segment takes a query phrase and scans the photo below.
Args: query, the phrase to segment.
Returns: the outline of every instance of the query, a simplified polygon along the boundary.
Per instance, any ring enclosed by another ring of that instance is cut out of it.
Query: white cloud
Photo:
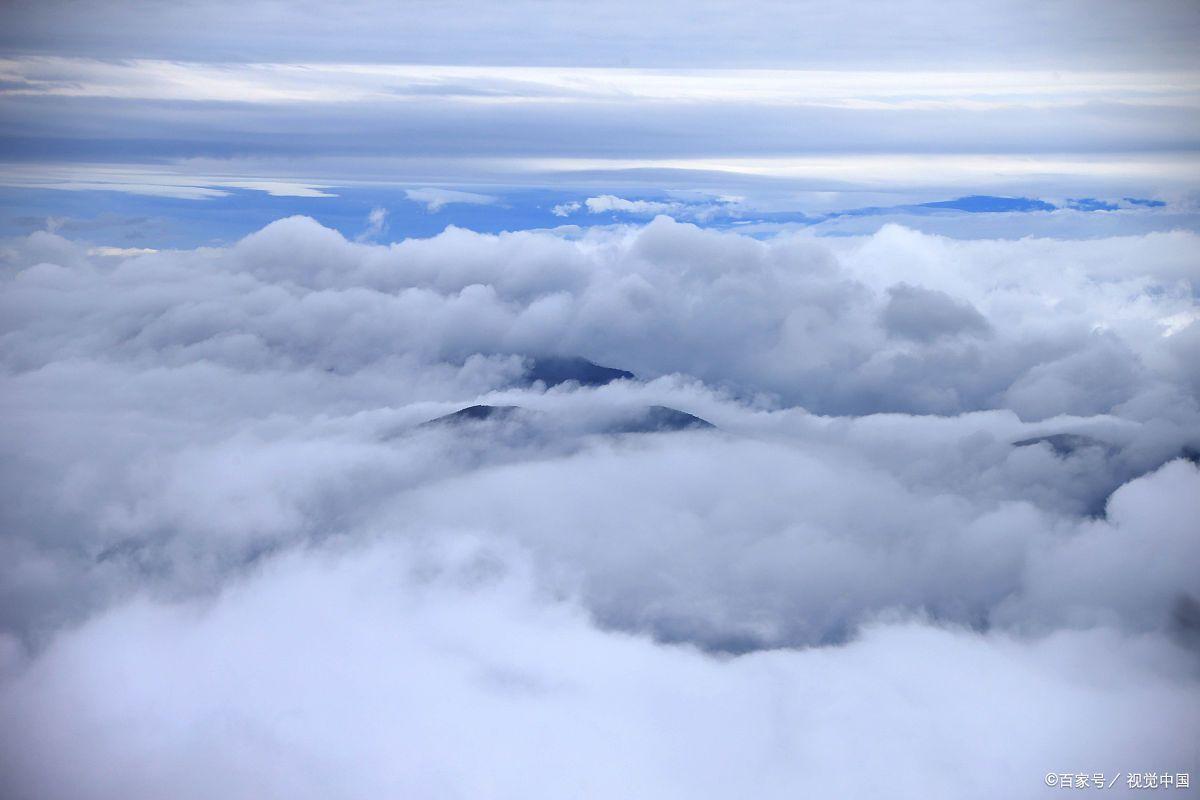
[[[376,207],[371,210],[367,217],[367,224],[362,233],[357,237],[356,241],[367,241],[378,236],[387,229],[387,222],[388,210],[381,207]]]
[[[416,554],[403,545],[377,543],[349,556],[318,551],[279,559],[205,604],[132,603],[64,636],[29,670],[0,688],[9,779],[19,791],[9,796],[236,798],[283,794],[299,798],[457,795],[557,798],[581,792],[638,797],[796,797],[818,785],[840,797],[993,798],[1057,796],[1041,782],[1047,771],[1113,772],[1123,760],[1184,772],[1200,727],[1191,713],[1195,679],[1175,670],[1183,655],[1163,640],[1102,631],[1065,631],[1028,639],[901,621],[873,625],[846,647],[766,652],[725,661],[596,628],[576,606],[548,599],[531,584],[519,558],[478,544]]]
[[[732,205],[740,204],[744,198],[729,196],[716,197],[704,196],[688,200],[632,200],[612,195],[601,195],[585,199],[584,204],[591,214],[615,213],[641,217],[650,217],[658,215],[666,215],[676,219],[700,222],[705,222],[722,213],[728,214]]]
[[[405,192],[408,199],[426,205],[428,211],[433,212],[440,211],[445,205],[454,204],[487,205],[497,202],[497,198],[489,195],[432,187],[410,189]]]
[[[1187,71],[1041,70],[942,70],[654,69],[368,63],[215,63],[133,59],[115,61],[57,56],[28,56],[0,59],[0,76],[10,83],[3,93],[12,96],[96,97],[121,99],[258,103],[396,103],[435,96],[473,104],[614,101],[834,107],[856,110],[941,110],[952,108],[974,112],[1018,107],[1058,107],[1098,102],[1163,107],[1195,108],[1199,102],[1194,92],[1200,73]]]
[[[80,164],[68,165],[42,164],[34,166],[10,164],[0,167],[0,184],[33,189],[51,189],[65,191],[110,191],[166,198],[201,200],[229,196],[229,188],[260,191],[276,197],[336,197],[324,190],[327,186],[318,182],[275,179],[251,176],[195,174],[184,166],[178,168],[135,165]]]
[[[715,158],[588,158],[542,157],[523,159],[520,166],[529,171],[566,172],[649,170],[677,170],[805,181],[815,183],[828,180],[830,187],[844,188],[847,184],[907,191],[932,186],[978,187],[987,186],[1003,192],[1003,187],[1039,185],[1074,186],[1080,188],[1131,184],[1191,187],[1200,175],[1200,161],[1191,155],[1153,154],[1092,156],[1027,153],[1017,155],[938,153],[870,154],[866,153]]]
[[[133,248],[110,246],[98,246],[92,247],[87,250],[88,255],[122,258],[151,254],[159,251],[153,248]],[[48,225],[48,229],[52,227]]]
[[[601,196],[586,198],[585,204],[589,212],[595,214],[613,212],[619,212],[640,215],[651,216],[657,214],[668,213],[681,207],[682,204],[656,201],[640,200],[630,200],[610,195],[599,195]]]
[[[338,195],[323,190],[330,187],[325,186],[276,180],[233,180],[217,178],[213,179],[201,179],[213,182],[222,187],[247,189],[265,192],[272,196],[281,197],[331,198]]]
[[[552,209],[552,213],[556,216],[565,217],[576,212],[582,207],[581,203],[575,201],[555,205]]]
[[[484,235],[454,228],[430,239],[368,245],[299,217],[279,221],[229,247],[98,256],[46,230],[0,246],[0,529],[0,771],[27,796],[373,796],[379,793],[552,796],[588,791],[654,796],[792,795],[816,783],[843,797],[1035,797],[1047,770],[1188,769],[1196,635],[1185,613],[1194,599],[1200,469],[1178,457],[1200,447],[1200,330],[1194,322],[1197,236],[1182,232],[1090,240],[958,241],[892,226],[858,239],[785,234],[759,240],[658,218],[646,225]],[[640,377],[597,388],[524,386],[524,356],[580,355]],[[718,429],[620,437],[602,433],[618,414],[650,405],[673,406],[713,422]],[[478,402],[528,408],[522,423],[420,427],[420,423]],[[1073,433],[1074,449],[1014,442]]]

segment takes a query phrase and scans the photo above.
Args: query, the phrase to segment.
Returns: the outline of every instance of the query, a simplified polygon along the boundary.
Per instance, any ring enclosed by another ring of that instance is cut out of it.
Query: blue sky
[[[243,3],[235,16],[220,4],[94,2],[84,7],[18,2],[6,7],[0,80],[0,232],[10,235],[45,226],[101,246],[184,246],[235,239],[282,215],[306,213],[350,236],[428,236],[451,224],[481,231],[638,221],[662,212],[703,225],[772,226],[819,223],[831,233],[858,232],[889,217],[953,234],[946,220],[975,210],[942,208],[933,221],[912,207],[976,195],[1034,199],[1063,211],[1032,205],[1029,231],[1089,235],[1100,224],[1079,214],[1106,212],[1110,231],[1194,228],[1200,140],[1200,63],[1191,47],[1200,17],[1191,3],[1095,4],[866,3],[851,9],[819,3],[608,4],[567,14],[547,13],[545,4],[355,4],[336,21],[311,4]],[[1021,224],[997,215],[985,223],[995,236],[1021,235]],[[606,197],[624,201],[594,214],[587,200]],[[858,209],[873,209],[871,221],[845,222]],[[1162,203],[1161,208],[1127,203],[1129,197]],[[876,23],[863,28],[853,21],[868,12]]]

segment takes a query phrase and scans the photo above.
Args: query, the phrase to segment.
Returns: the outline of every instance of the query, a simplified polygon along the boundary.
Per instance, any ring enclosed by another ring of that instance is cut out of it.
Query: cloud
[[[991,798],[1054,796],[1042,783],[1047,771],[1104,771],[1123,759],[1184,772],[1198,728],[1190,709],[1194,680],[1171,670],[1181,654],[1165,641],[1104,631],[1059,631],[1041,638],[984,635],[912,621],[875,624],[848,646],[817,650],[764,652],[726,661],[595,628],[572,603],[549,601],[532,586],[519,558],[475,544],[424,555],[395,544],[376,543],[355,554],[313,553],[284,557],[204,605],[137,602],[108,613],[60,640],[29,670],[0,688],[10,797],[248,797],[282,793],[297,797],[460,794],[559,797],[583,790],[620,795],[711,797],[734,791],[785,799],[818,784],[846,797]],[[863,740],[889,743],[864,753]]]
[[[703,196],[698,199],[678,200],[648,200],[642,199],[632,200],[611,195],[602,195],[587,198],[583,203],[590,214],[619,214],[642,218],[664,215],[677,219],[704,223],[719,217],[735,217],[743,198],[734,196],[708,197]]]
[[[395,104],[416,98],[448,99],[467,104],[619,101],[823,107],[862,110],[988,110],[1120,102],[1149,107],[1195,107],[1187,85],[1196,75],[1177,71],[1026,70],[966,71],[834,70],[652,69],[545,66],[367,63],[215,63],[200,61],[141,59],[109,60],[43,55],[0,59],[0,73],[8,82],[3,94],[12,97],[58,97],[169,101],[350,104],[362,102]]]
[[[555,205],[552,209],[552,213],[556,216],[565,217],[576,212],[582,207],[581,203],[572,201]]]
[[[428,58],[409,64],[348,59],[253,60],[240,48],[235,59],[106,57],[84,59],[64,52],[0,58],[0,114],[10,121],[0,137],[8,162],[0,167],[0,183],[9,187],[128,192],[172,198],[210,199],[235,188],[262,191],[277,197],[330,197],[333,188],[359,185],[544,186],[584,194],[643,184],[645,193],[673,189],[740,194],[754,181],[767,191],[845,191],[849,189],[936,190],[935,201],[966,193],[1056,194],[1065,198],[1136,197],[1190,190],[1197,177],[1197,73],[1184,70],[1116,69],[1109,62],[1072,69],[1060,62],[1037,69],[1006,54],[1005,67],[979,72],[944,58],[921,69],[841,64],[829,68],[695,69],[695,45],[682,62],[660,69],[501,62],[446,64]],[[650,173],[671,169],[671,181]]]
[[[1194,601],[1200,485],[1200,331],[1195,320],[1196,235],[1178,232],[1084,240],[953,240],[889,224],[868,236],[821,239],[801,232],[754,238],[659,218],[645,224],[485,235],[451,227],[433,238],[372,245],[292,216],[226,247],[99,254],[45,230],[0,245],[0,658],[0,769],[8,796],[311,795],[624,793],[642,796],[793,795],[816,782],[841,796],[1037,796],[1047,770],[1188,769],[1197,656],[1184,608]],[[592,387],[525,381],[531,356],[580,356],[637,377]],[[713,422],[715,429],[610,435],[611,421],[649,406],[668,406]],[[526,408],[525,422],[431,427],[421,423],[478,403]]]
[[[919,341],[931,341],[939,338],[961,334],[978,336],[990,332],[987,320],[969,303],[958,301],[941,291],[931,290],[900,283],[888,289],[889,300],[883,310],[883,322],[890,334]]]
[[[1188,384],[1195,370],[1162,346],[1165,333],[1188,340],[1179,327],[1195,310],[1185,283],[1196,271],[1187,255],[1196,236],[1182,232],[1067,244],[1051,240],[956,242],[891,226],[860,240],[817,240],[800,233],[762,242],[661,219],[641,228],[594,231],[576,243],[549,233],[479,235],[454,228],[430,240],[409,240],[381,249],[353,243],[303,217],[278,221],[227,250],[153,257],[176,281],[153,279],[156,316],[146,322],[146,308],[113,303],[103,327],[129,331],[117,336],[73,330],[74,306],[89,294],[74,283],[90,273],[64,272],[65,287],[47,295],[36,260],[11,288],[7,304],[17,320],[38,306],[44,325],[59,325],[53,341],[19,327],[9,332],[12,357],[44,364],[55,356],[46,343],[92,342],[93,348],[116,344],[127,357],[152,357],[167,342],[178,359],[226,340],[231,329],[280,369],[318,361],[342,369],[369,366],[384,355],[459,360],[479,351],[580,354],[651,377],[682,372],[747,396],[764,392],[821,413],[884,411],[951,413],[1005,407],[1004,394],[1058,398],[1055,411],[1034,414],[1110,412],[1136,396]],[[42,234],[25,240],[12,256],[25,260],[40,249],[71,250],[65,240]],[[1083,391],[1077,400],[1048,387],[1079,384],[1090,373],[1113,383],[1112,391]],[[189,296],[194,323],[181,327],[171,304]],[[318,309],[336,337],[325,340],[306,317]],[[140,281],[141,260],[120,265],[114,275]],[[197,259],[214,269],[199,286],[189,286]],[[283,285],[301,292],[261,307]],[[1120,266],[1136,255],[1145,266],[1125,273]],[[874,266],[884,260],[894,265],[885,275]]]
[[[109,165],[83,165],[41,164],[36,166],[10,164],[0,171],[0,184],[24,188],[80,192],[118,192],[171,199],[206,200],[230,196],[230,189],[259,191],[273,197],[333,198],[337,195],[324,191],[327,186],[317,183],[248,175],[198,175],[186,168],[149,167],[137,164]]]
[[[445,205],[454,204],[487,205],[497,202],[497,198],[493,196],[461,191],[430,187],[405,190],[406,197],[410,200],[426,205],[428,211],[433,212],[440,211]]]
[[[367,217],[367,224],[363,231],[356,239],[356,241],[366,241],[375,238],[387,230],[387,222],[388,210],[381,207],[376,207],[371,210]]]
[[[630,200],[610,195],[599,195],[601,196],[587,198],[584,202],[589,212],[593,214],[619,212],[639,215],[652,216],[658,214],[668,213],[681,207],[681,204],[646,200]]]
[[[87,249],[87,254],[90,255],[123,258],[141,255],[145,255],[159,252],[154,248],[133,248],[109,246],[98,246]],[[47,228],[52,227],[48,225]]]
[[[486,3],[443,0],[430,4],[436,14],[367,0],[348,4],[349,13],[337,14],[316,5],[286,15],[270,4],[247,3],[240,17],[218,33],[225,9],[218,1],[148,8],[129,0],[104,0],[65,20],[54,5],[21,0],[12,3],[4,38],[5,52],[45,54],[74,53],[112,61],[149,58],[219,62],[243,61],[365,64],[395,61],[399,51],[410,64],[452,64],[474,66],[611,67],[622,64],[656,69],[744,67],[769,68],[920,70],[952,63],[974,72],[1008,69],[1017,64],[1033,69],[1195,69],[1198,60],[1188,49],[1198,16],[1191,4],[1150,0],[1133,13],[1127,9],[1067,0],[1030,17],[1034,4],[1023,1],[1011,9],[999,9],[970,0],[931,4],[927,0],[871,1],[856,10],[830,4],[799,9],[789,4],[772,5],[774,26],[765,26],[753,11],[718,0],[702,0],[686,20],[662,5],[618,0],[607,10],[589,8],[549,18],[540,3],[522,0],[500,10]],[[1115,51],[1111,44],[1117,37],[1128,37],[1128,46]]]

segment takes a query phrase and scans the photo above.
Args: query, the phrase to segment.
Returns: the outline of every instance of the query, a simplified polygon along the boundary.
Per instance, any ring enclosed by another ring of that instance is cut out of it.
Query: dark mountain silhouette
[[[616,380],[631,380],[635,378],[634,374],[625,370],[601,366],[581,357],[566,357],[553,356],[534,358],[524,377],[524,381],[530,384],[540,381],[549,387],[576,380],[581,386],[600,386]]]
[[[673,408],[655,405],[639,409],[621,418],[615,423],[603,428],[601,432],[612,434],[635,433],[649,433],[716,428],[710,422],[691,414]],[[422,423],[417,427],[438,426],[454,426],[485,422],[506,421],[520,421],[533,424],[543,414],[516,406],[473,405]]]
[[[452,413],[438,417],[421,424],[422,426],[437,425],[458,425],[473,422],[503,420],[510,419],[523,409],[518,406],[507,406],[473,405]]]
[[[1085,435],[1065,433],[1059,433],[1035,437],[1013,442],[1013,446],[1020,447],[1032,446],[1042,443],[1049,444],[1056,456],[1066,457],[1081,449],[1088,447],[1099,447],[1108,450],[1113,446],[1106,442]]]
[[[691,429],[709,429],[716,428],[710,422],[688,413],[673,408],[655,405],[647,408],[640,413],[608,429],[609,433],[647,433],[686,430]]]

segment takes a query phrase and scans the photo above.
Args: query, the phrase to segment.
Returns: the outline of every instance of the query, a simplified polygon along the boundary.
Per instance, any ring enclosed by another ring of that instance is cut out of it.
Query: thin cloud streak
[[[43,56],[0,60],[0,78],[7,83],[0,95],[52,96],[252,103],[350,103],[442,98],[464,103],[565,102],[595,101],[806,105],[868,109],[947,109],[980,110],[1025,107],[1058,107],[1093,102],[1116,102],[1134,105],[1200,107],[1200,72],[1101,72],[1025,71],[992,72],[753,70],[660,70],[437,65],[296,63],[292,64],[197,63],[133,60],[118,62]]]
[[[318,159],[297,172],[296,165],[238,158],[212,165],[185,163],[175,167],[111,164],[0,164],[0,185],[73,191],[102,190],[185,198],[220,196],[228,188],[253,189],[280,196],[317,197],[336,195],[336,187],[398,186],[414,181],[522,186],[602,187],[618,180],[630,184],[648,181],[636,173],[650,170],[678,188],[753,185],[776,189],[849,191],[854,190],[973,192],[985,189],[1064,193],[1096,192],[1142,194],[1183,193],[1200,179],[1200,156],[1190,153],[1150,155],[1134,154],[1101,157],[1048,155],[945,155],[896,153],[701,159],[555,158],[395,158],[365,166],[352,159]],[[408,191],[435,210],[446,204],[435,198],[475,204],[495,203],[494,195],[432,187]],[[225,175],[191,171],[198,165],[220,167]]]

